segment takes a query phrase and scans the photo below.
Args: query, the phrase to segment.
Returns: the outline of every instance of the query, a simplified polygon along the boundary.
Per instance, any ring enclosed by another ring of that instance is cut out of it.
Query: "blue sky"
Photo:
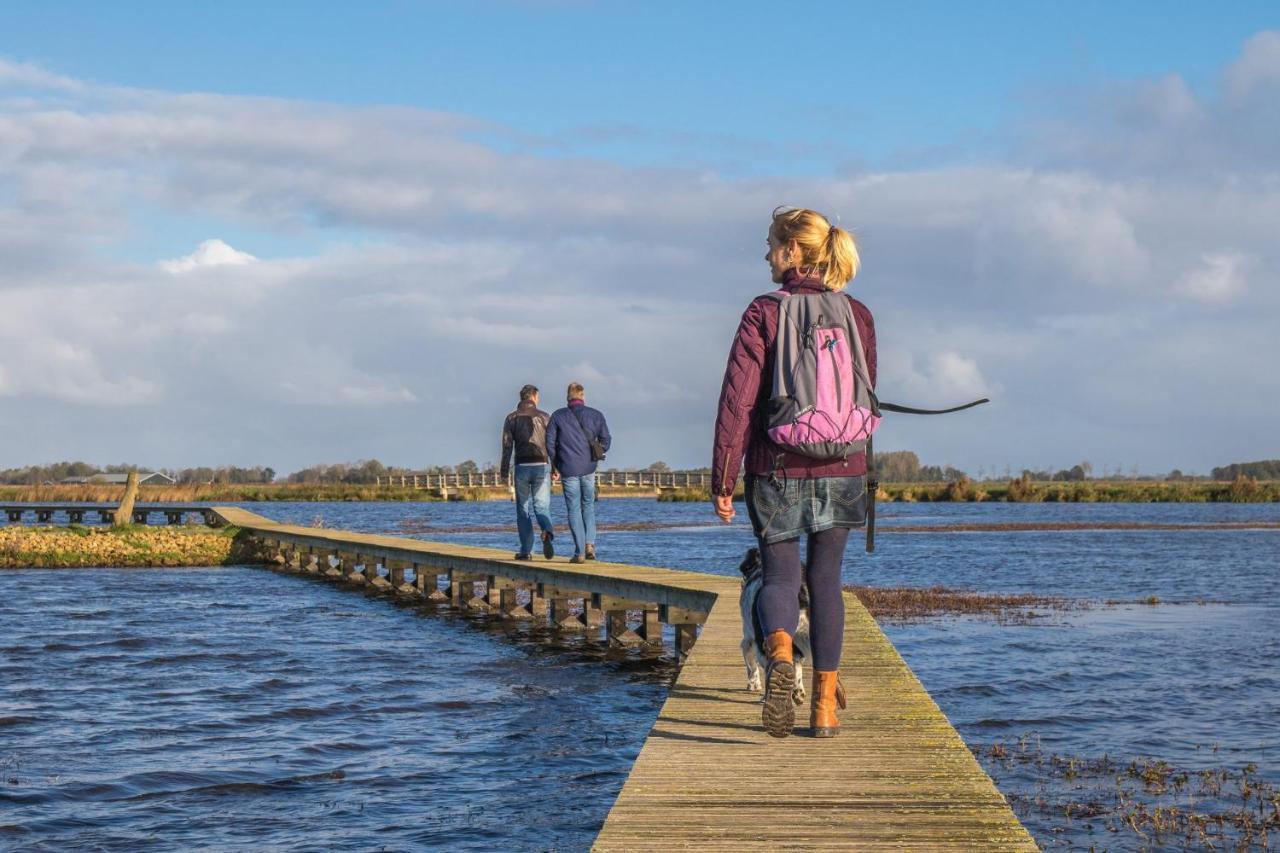
[[[878,445],[977,471],[1094,464],[1095,469],[1190,470],[1280,454],[1269,438],[1280,415],[1280,380],[1262,365],[1280,358],[1272,327],[1280,268],[1280,15],[1275,4],[807,4],[801,17],[772,4],[529,2],[489,3],[12,3],[0,15],[0,430],[41,423],[26,441],[0,445],[0,467],[70,457],[161,465],[266,464],[282,472],[311,463],[373,457],[408,466],[495,458],[494,428],[525,380],[555,389],[576,378],[617,423],[616,464],[704,465],[727,341],[745,302],[768,285],[760,255],[769,210],[781,203],[812,205],[856,230],[865,262],[853,289],[878,317],[883,397],[928,405],[989,393],[993,406],[958,418],[895,421]],[[1220,417],[1211,442],[1187,411],[1189,384]]]
[[[1007,141],[1001,131],[1012,115],[1086,82],[1179,72],[1195,90],[1206,89],[1250,34],[1280,25],[1275,2],[1204,4],[1083,2],[1070,4],[809,2],[798,15],[772,2],[388,2],[58,3],[9,0],[0,30],[0,52],[85,80],[177,92],[201,91],[357,104],[405,105],[470,114],[530,134],[523,144],[546,153],[601,155],[630,162],[695,163],[746,173],[823,173],[846,164],[875,167],[909,158],[916,166],[1004,155]],[[784,149],[800,137],[809,147],[793,155]]]

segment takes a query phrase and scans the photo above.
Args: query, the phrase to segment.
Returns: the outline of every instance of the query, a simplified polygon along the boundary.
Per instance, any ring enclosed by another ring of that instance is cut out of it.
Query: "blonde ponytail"
[[[855,240],[847,230],[832,225],[823,215],[812,210],[800,208],[779,208],[774,211],[772,228],[775,236],[782,244],[794,241],[801,251],[801,257],[797,267],[821,273],[825,286],[831,290],[842,290],[856,275],[861,264]]]
[[[819,265],[825,267],[823,278],[827,287],[832,290],[841,290],[856,276],[860,261],[855,241],[849,232],[837,226],[831,226],[824,246],[823,257]]]

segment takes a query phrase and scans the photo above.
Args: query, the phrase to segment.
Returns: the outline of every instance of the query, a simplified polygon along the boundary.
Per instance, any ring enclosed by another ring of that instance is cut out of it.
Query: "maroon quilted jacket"
[[[712,471],[713,492],[718,495],[732,495],[744,455],[747,473],[767,475],[775,469],[780,477],[803,478],[864,475],[866,471],[866,453],[853,454],[846,460],[823,461],[784,451],[767,438],[764,422],[770,389],[779,306],[776,300],[761,296],[752,301],[744,313],[730,352],[721,393],[715,429]],[[870,311],[850,296],[859,335],[864,345],[869,376],[874,387],[877,367],[874,325]],[[796,293],[820,292],[825,289],[820,276],[802,277],[791,269],[785,275],[782,289]]]

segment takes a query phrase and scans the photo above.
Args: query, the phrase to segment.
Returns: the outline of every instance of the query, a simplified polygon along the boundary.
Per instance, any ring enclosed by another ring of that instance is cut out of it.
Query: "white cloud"
[[[1252,265],[1254,260],[1250,255],[1235,251],[1219,251],[1202,254],[1200,267],[1190,271],[1181,279],[1179,291],[1193,299],[1205,302],[1218,303],[1230,301],[1242,295],[1246,289],[1245,273]]]
[[[850,289],[876,313],[883,397],[928,406],[990,394],[1002,417],[896,420],[887,425],[886,442],[911,441],[928,461],[1066,465],[1100,453],[1065,437],[1061,412],[1090,411],[1111,452],[1154,467],[1210,468],[1202,437],[1134,426],[1166,423],[1192,369],[1214,376],[1215,392],[1251,401],[1250,423],[1274,421],[1280,390],[1272,373],[1247,370],[1234,342],[1250,341],[1250,360],[1280,359],[1270,327],[1280,293],[1260,285],[1280,274],[1280,153],[1273,144],[1280,79],[1271,74],[1274,35],[1252,40],[1225,75],[1222,97],[1196,95],[1177,74],[1118,86],[1041,126],[1037,143],[1006,163],[818,178],[729,180],[703,171],[629,168],[603,161],[541,158],[476,142],[476,131],[511,142],[519,133],[465,116],[210,95],[180,95],[98,87],[29,66],[0,65],[0,93],[19,91],[0,111],[0,397],[48,425],[24,444],[5,446],[9,465],[68,455],[163,464],[230,462],[291,466],[364,456],[415,464],[496,457],[498,424],[526,380],[556,391],[580,379],[619,437],[611,463],[704,465],[729,340],[747,300],[770,287],[760,255],[768,213],[778,202],[802,202],[839,216],[860,238],[865,267]],[[257,259],[218,240],[152,266],[112,260],[139,207],[229,223],[228,233],[303,233],[325,248],[306,258]],[[1212,452],[1247,459],[1258,431],[1225,422]],[[96,406],[131,405],[130,419],[97,416]],[[148,423],[145,447],[127,421]],[[362,241],[337,245],[334,226]]]
[[[85,88],[84,84],[72,78],[52,73],[36,65],[25,63],[16,63],[0,58],[0,85],[28,87],[38,89],[77,92]]]
[[[191,254],[178,258],[159,262],[158,266],[169,273],[185,273],[196,269],[232,265],[242,265],[251,263],[257,260],[253,255],[235,249],[220,239],[210,239],[201,243]]]
[[[1276,87],[1280,86],[1280,31],[1263,31],[1246,40],[1239,58],[1230,65],[1225,75],[1227,92],[1234,101],[1244,100],[1257,93],[1274,97]]]

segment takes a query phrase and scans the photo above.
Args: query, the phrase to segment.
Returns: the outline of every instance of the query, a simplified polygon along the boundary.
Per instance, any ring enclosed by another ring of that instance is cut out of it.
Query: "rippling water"
[[[308,580],[251,569],[0,571],[0,845],[52,850],[75,846],[146,849],[234,846],[297,848],[585,849],[601,824],[655,715],[673,671],[670,662],[516,626],[391,604]],[[1102,607],[1012,626],[965,618],[887,627],[890,636],[972,747],[1034,732],[1046,749],[1075,754],[1159,758],[1183,767],[1258,764],[1262,776],[1280,783],[1280,605],[1280,531],[1108,531],[893,534],[893,521],[1280,521],[1280,507],[1268,505],[921,505],[886,506],[876,555],[851,548],[844,571],[848,583],[954,586],[1133,602],[1157,595],[1161,604]],[[659,520],[675,528],[601,534],[603,559],[731,574],[750,537],[746,526],[708,527],[708,505],[608,499],[599,504],[602,524]],[[279,520],[510,548],[511,534],[464,530],[508,523],[510,504],[367,504],[248,504]],[[1068,826],[1033,811],[1022,815],[1041,844],[1124,849],[1140,845],[1078,821]],[[1028,772],[991,766],[1003,790],[1015,796],[1034,794],[1038,781]]]

